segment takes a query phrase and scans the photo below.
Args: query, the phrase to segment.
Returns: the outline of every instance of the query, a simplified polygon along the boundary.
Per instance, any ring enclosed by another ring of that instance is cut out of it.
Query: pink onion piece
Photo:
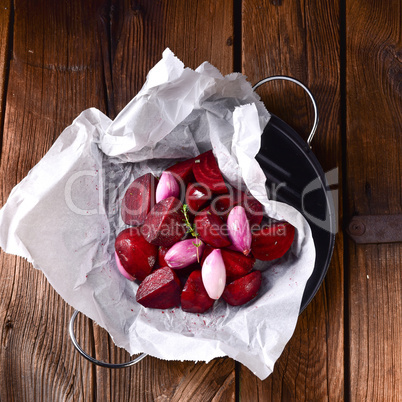
[[[223,292],[225,288],[226,280],[226,271],[224,263],[220,249],[214,249],[206,258],[203,264],[201,272],[203,284],[210,298],[215,300],[219,299]]]
[[[227,222],[228,230],[229,237],[232,242],[233,247],[238,251],[242,253],[247,256],[250,252],[251,248],[252,236],[249,223],[246,214],[244,207],[240,206],[235,206],[230,212],[228,216]]]
[[[133,281],[136,279],[126,271],[122,265],[118,256],[117,252],[115,250],[115,260],[118,268],[121,274],[128,279],[132,281]]]
[[[205,246],[203,242],[198,239],[194,238],[192,239],[184,240],[176,243],[169,249],[164,258],[168,266],[174,269],[178,269],[186,267],[200,260]]]
[[[167,198],[172,196],[178,198],[180,194],[180,188],[178,183],[174,177],[170,172],[163,172],[159,180],[156,190],[156,201],[157,203]]]

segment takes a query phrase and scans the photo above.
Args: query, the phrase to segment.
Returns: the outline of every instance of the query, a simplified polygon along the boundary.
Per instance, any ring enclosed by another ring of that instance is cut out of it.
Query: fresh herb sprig
[[[182,211],[184,215],[184,221],[187,228],[187,233],[190,233],[196,239],[193,243],[193,244],[197,249],[197,262],[199,262],[199,253],[198,249],[201,245],[201,241],[198,238],[199,235],[196,230],[194,225],[191,224],[189,218],[189,209],[187,204],[183,204]]]
[[[187,227],[187,233],[190,233],[192,236],[197,238],[199,236],[197,232],[196,231],[195,226],[191,224],[189,219],[189,215],[188,210],[189,212],[188,206],[187,204],[183,204],[182,211],[184,215],[184,220],[185,224]]]

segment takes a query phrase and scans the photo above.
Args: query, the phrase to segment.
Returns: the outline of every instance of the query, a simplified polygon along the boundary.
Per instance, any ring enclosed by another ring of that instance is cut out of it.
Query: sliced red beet
[[[176,197],[169,197],[154,205],[154,206],[148,214],[141,229],[142,234],[147,241],[153,244],[160,246],[168,247],[182,239],[186,232],[186,227],[184,221],[184,215],[182,209],[182,204]]]
[[[221,251],[222,257],[225,265],[226,273],[226,282],[229,283],[248,274],[252,269],[255,263],[255,259],[252,255],[246,256],[239,252],[223,248]],[[202,265],[206,257],[211,253],[214,248],[210,246],[206,245],[203,254],[201,264]]]
[[[198,183],[193,183],[188,185],[186,192],[186,204],[188,205],[190,213],[194,214],[203,206],[210,200],[212,194],[210,190],[205,185]]]
[[[196,262],[186,267],[180,269],[176,269],[172,268],[179,277],[179,278],[183,277],[187,277],[195,270],[200,270],[201,268],[201,267],[200,263]]]
[[[227,216],[232,208],[242,203],[245,197],[245,193],[233,187],[229,187],[229,193],[221,195],[215,198],[211,204],[211,207],[214,212],[225,220],[227,219]]]
[[[214,249],[215,248],[211,246],[207,244],[206,244],[204,249],[200,263],[201,265],[202,266],[206,258]]]
[[[135,226],[139,226],[143,224],[147,215],[155,203],[155,196],[157,180],[151,173],[148,173],[134,180],[128,188],[123,198],[122,203],[121,215],[124,222],[128,225]]]
[[[224,181],[217,162],[213,154],[212,149],[200,155],[194,160],[193,171],[195,178],[198,183],[201,183],[208,187],[212,192],[220,194],[229,192]]]
[[[201,265],[198,263],[194,263],[187,267],[180,269],[175,270],[175,272],[179,278],[181,282],[182,286],[184,286],[188,278],[191,273],[197,270],[201,270]]]
[[[255,258],[265,261],[273,260],[282,257],[289,249],[294,239],[295,232],[295,228],[287,222],[275,222],[268,226],[263,228],[252,233],[252,238],[251,251]]]
[[[137,291],[136,298],[137,302],[146,307],[161,309],[166,309],[176,307],[180,305],[181,286],[180,281],[174,271],[168,267],[165,267],[158,269],[146,277],[140,285]]]
[[[157,258],[158,248],[154,245],[147,242],[141,234],[139,228],[129,228],[122,231],[117,237],[115,243],[115,249],[120,262],[124,269],[128,273],[136,279],[141,281],[145,279],[145,277],[151,273]]]
[[[188,278],[181,294],[181,304],[182,310],[187,312],[194,313],[203,313],[210,309],[214,303],[214,300],[209,297],[207,293],[203,284],[200,269],[192,272]]]
[[[169,266],[168,265],[164,258],[166,254],[169,249],[169,247],[165,247],[161,246],[158,249],[158,257],[157,259],[159,267]]]
[[[247,275],[232,282],[226,286],[224,291],[222,297],[227,303],[233,306],[239,306],[244,304],[250,301],[256,297],[260,288],[261,284],[261,271],[253,271]]]
[[[240,205],[242,205],[246,211],[246,215],[249,221],[250,228],[257,227],[260,225],[263,218],[264,212],[264,208],[262,204],[250,194],[246,194],[244,198]]]
[[[229,194],[221,195],[215,198],[211,204],[211,207],[214,212],[225,220],[226,220],[229,213],[233,207],[239,205],[245,207],[246,215],[249,221],[250,227],[258,227],[261,223],[264,213],[264,209],[262,204],[250,194],[246,194],[243,192],[232,187]]]
[[[180,185],[182,181],[186,184],[194,180],[194,177],[192,169],[194,162],[195,158],[192,158],[187,160],[179,162],[174,165],[173,165],[166,169],[166,171],[173,173],[175,177],[179,182]]]
[[[197,232],[202,240],[206,243],[214,247],[219,248],[229,246],[231,243],[227,235],[227,231],[225,228],[225,224],[220,217],[213,212],[210,207],[208,207],[198,213],[194,219],[194,224]]]
[[[225,265],[227,278],[227,282],[229,283],[248,274],[252,269],[255,263],[255,259],[252,255],[246,256],[239,252],[226,249],[222,249],[222,255]]]
[[[251,228],[255,229],[260,225],[263,218],[264,213],[264,209],[262,204],[250,194],[246,194],[243,192],[232,187],[229,194],[225,194],[217,197],[212,201],[211,206],[212,210],[226,221],[229,213],[233,207],[239,205],[244,207],[246,212],[247,217]]]

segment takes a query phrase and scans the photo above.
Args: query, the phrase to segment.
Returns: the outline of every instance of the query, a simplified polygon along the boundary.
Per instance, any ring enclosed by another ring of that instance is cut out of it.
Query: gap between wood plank
[[[8,88],[9,79],[10,71],[10,63],[12,56],[13,47],[14,25],[14,3],[12,0],[10,3],[10,15],[7,29],[8,35],[5,53],[4,76],[4,81],[2,91],[2,99],[0,100],[1,108],[0,115],[1,119],[0,122],[0,163],[2,158],[3,137],[5,120],[6,104]]]
[[[347,129],[346,78],[346,69],[347,65],[346,54],[346,47],[347,43],[346,32],[346,0],[340,0],[339,5],[340,57],[340,120],[342,177],[342,199],[343,219],[350,216],[347,203],[348,198],[347,185]],[[350,363],[349,314],[349,276],[344,273],[348,271],[349,261],[349,255],[348,238],[345,234],[343,241],[344,291],[344,397],[345,401],[349,401],[351,396],[350,387]],[[343,231],[343,222],[338,222],[338,228]]]
[[[98,23],[98,27],[100,36],[101,44],[100,43],[102,59],[103,79],[103,83],[105,96],[106,115],[112,119],[116,118],[116,113],[114,105],[113,76],[112,44],[112,28],[111,30],[113,7],[111,1],[108,1]]]
[[[233,72],[242,72],[242,8],[243,4],[242,0],[233,0],[233,38],[234,36],[233,43]]]

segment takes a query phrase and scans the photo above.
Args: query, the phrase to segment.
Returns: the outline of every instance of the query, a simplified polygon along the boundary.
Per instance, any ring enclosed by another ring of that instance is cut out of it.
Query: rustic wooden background
[[[95,367],[76,353],[69,339],[67,328],[73,309],[62,300],[38,271],[22,259],[0,252],[0,401],[64,400],[203,401],[340,400],[395,401],[402,399],[402,248],[400,243],[357,245],[343,231],[352,215],[402,214],[401,199],[401,5],[400,1],[360,0],[217,0],[95,0],[77,1],[31,0],[0,0],[0,206],[5,203],[11,190],[43,156],[63,129],[84,109],[95,106],[113,118],[140,89],[150,68],[159,60],[164,49],[169,46],[185,64],[194,68],[207,59],[223,72],[242,71],[253,84],[263,77],[278,74],[291,75],[308,85],[317,98],[321,122],[312,147],[325,170],[339,168],[339,231],[332,261],[326,279],[313,301],[301,315],[293,337],[267,380],[261,382],[248,369],[228,358],[217,359],[209,363],[167,362],[148,357],[132,368],[116,371]],[[312,110],[305,95],[290,83],[273,83],[258,90],[268,108],[306,137],[312,120]],[[100,359],[115,362],[127,361],[129,355],[112,344],[107,334],[85,318],[77,320],[77,335],[84,348]]]

